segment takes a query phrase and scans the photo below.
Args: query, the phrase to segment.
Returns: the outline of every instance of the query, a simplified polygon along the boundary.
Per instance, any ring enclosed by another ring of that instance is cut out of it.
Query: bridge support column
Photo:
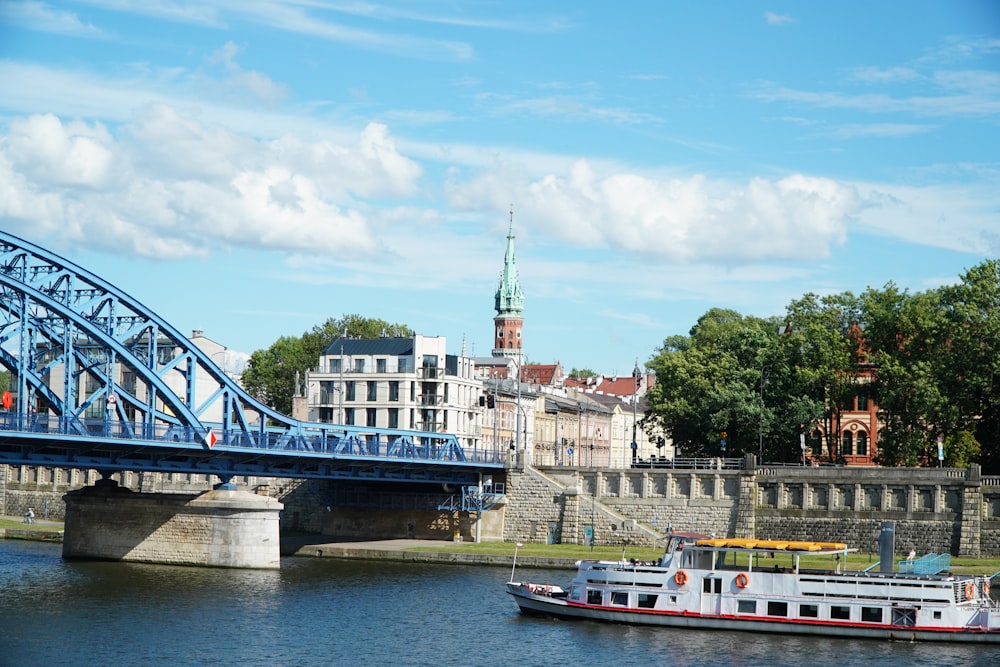
[[[63,557],[69,559],[109,560],[215,567],[275,569],[280,567],[279,513],[283,505],[272,498],[238,490],[217,489],[200,494],[139,493],[123,488],[105,485],[86,487],[63,495],[66,504]]]

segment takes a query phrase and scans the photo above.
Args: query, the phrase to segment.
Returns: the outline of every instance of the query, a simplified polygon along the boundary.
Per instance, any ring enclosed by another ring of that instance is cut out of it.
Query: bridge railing
[[[205,423],[204,430],[185,426],[160,423],[152,425],[115,420],[95,419],[78,419],[74,416],[60,416],[3,412],[0,416],[0,430],[39,434],[52,434],[84,439],[123,439],[143,441],[162,446],[178,446],[184,448],[241,449],[262,450],[308,456],[356,458],[362,457],[500,465],[505,464],[508,453],[503,447],[497,450],[464,450],[453,435],[419,431],[364,429],[346,426],[302,423],[297,430],[289,430],[285,425],[274,427],[263,426],[253,432],[225,429],[222,424]],[[213,446],[208,445],[209,431],[216,438]]]

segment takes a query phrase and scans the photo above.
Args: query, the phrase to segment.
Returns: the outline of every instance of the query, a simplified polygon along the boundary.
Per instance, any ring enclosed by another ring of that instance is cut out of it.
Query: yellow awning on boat
[[[842,543],[803,541],[770,540],[760,540],[749,538],[716,538],[714,539],[698,540],[695,545],[722,548],[752,549],[778,551],[806,551],[810,552],[821,551],[842,551],[846,549],[846,544]]]

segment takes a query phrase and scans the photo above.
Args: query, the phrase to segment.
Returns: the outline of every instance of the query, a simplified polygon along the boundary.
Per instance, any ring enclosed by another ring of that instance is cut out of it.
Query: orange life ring
[[[967,600],[973,599],[975,592],[975,587],[973,582],[969,581],[965,586],[964,592]]]
[[[678,570],[673,577],[676,584],[680,586],[685,585],[688,579],[686,572],[682,570]]]
[[[738,588],[743,589],[748,585],[749,581],[748,576],[744,573],[739,573],[735,579],[735,583]]]

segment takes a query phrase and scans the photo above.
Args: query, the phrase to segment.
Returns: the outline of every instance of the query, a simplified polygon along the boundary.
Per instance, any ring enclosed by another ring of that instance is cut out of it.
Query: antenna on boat
[[[524,545],[518,541],[515,546],[515,550],[513,559],[512,564],[512,569],[511,574],[510,583],[514,583],[514,573],[516,565],[517,556],[518,550]]]

